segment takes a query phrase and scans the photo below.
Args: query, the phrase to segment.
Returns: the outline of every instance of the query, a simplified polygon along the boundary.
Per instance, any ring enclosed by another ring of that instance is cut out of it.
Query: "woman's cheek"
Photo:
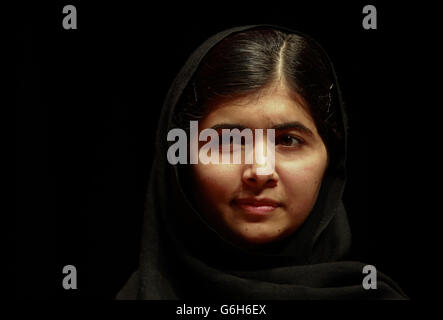
[[[199,164],[194,168],[200,188],[199,189],[203,192],[202,196],[208,196],[214,200],[220,200],[222,201],[230,198],[235,190],[236,182],[240,181],[240,172],[239,165],[217,164]]]
[[[293,161],[291,162],[279,163],[278,170],[279,178],[285,193],[289,206],[293,208],[299,214],[308,214],[315,202],[320,187],[324,172],[324,166],[322,162],[312,161]]]

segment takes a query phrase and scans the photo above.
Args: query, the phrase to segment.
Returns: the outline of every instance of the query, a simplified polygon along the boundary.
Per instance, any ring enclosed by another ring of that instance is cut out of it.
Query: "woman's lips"
[[[260,199],[256,198],[240,198],[242,199],[237,199],[233,202],[246,213],[252,215],[261,216],[265,216],[269,214],[281,205],[272,199],[264,198]]]

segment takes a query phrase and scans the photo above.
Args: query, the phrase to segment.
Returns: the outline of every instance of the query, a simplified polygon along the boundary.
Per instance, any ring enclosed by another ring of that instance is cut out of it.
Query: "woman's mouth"
[[[266,216],[273,212],[277,208],[281,206],[279,203],[271,199],[265,198],[239,198],[234,200],[234,204],[247,214],[255,216]]]

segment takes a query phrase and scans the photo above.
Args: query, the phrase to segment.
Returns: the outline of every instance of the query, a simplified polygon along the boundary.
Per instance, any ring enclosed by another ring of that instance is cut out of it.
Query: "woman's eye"
[[[292,135],[286,135],[279,137],[279,138],[276,144],[280,144],[280,145],[292,147],[296,147],[299,145],[303,144],[303,141],[300,139]]]

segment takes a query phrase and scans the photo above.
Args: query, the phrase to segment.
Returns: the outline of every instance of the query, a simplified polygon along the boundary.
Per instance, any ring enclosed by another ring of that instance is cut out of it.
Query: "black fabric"
[[[173,127],[172,120],[173,111],[185,87],[203,58],[211,48],[228,35],[249,29],[269,27],[292,33],[300,33],[277,26],[258,25],[233,28],[219,33],[210,38],[195,51],[181,70],[170,88],[164,103],[157,132],[156,153],[151,172],[146,204],[139,268],[118,295],[116,299],[181,299],[185,298],[212,299],[393,299],[407,298],[400,288],[388,277],[379,271],[377,275],[377,289],[365,290],[362,285],[364,263],[346,261],[351,242],[350,229],[342,198],[346,180],[346,158],[347,122],[345,110],[336,76],[334,71],[335,82],[333,96],[341,116],[344,139],[338,163],[328,170],[324,178],[316,204],[305,223],[292,235],[284,240],[253,252],[238,248],[224,239],[203,220],[186,194],[187,180],[179,166],[171,166],[167,160],[167,131]]]

